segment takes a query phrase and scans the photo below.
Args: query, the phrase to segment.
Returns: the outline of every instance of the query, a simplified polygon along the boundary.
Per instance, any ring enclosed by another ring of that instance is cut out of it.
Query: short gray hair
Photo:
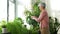
[[[45,9],[46,5],[45,3],[40,3],[39,2],[38,7],[43,6]]]

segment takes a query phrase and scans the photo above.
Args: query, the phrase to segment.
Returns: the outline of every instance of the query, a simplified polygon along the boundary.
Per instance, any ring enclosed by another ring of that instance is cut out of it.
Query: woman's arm
[[[46,16],[46,12],[42,12],[39,16],[38,19],[36,16],[32,16],[32,19],[37,20],[35,21],[39,22]]]

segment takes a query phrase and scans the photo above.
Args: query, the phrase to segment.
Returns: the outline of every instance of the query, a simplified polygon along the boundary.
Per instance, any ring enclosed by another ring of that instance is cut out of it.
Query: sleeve
[[[46,16],[46,12],[42,12],[39,16],[39,17],[35,19],[38,23],[39,22]]]

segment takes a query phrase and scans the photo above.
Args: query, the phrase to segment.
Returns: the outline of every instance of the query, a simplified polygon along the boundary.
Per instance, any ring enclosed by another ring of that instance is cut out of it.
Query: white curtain
[[[5,20],[7,21],[7,0],[0,0],[0,21]]]

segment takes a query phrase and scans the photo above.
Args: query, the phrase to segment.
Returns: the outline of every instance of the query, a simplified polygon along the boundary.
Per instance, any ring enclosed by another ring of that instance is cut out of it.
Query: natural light
[[[12,21],[15,19],[15,7],[16,7],[16,14],[17,14],[17,17],[22,18],[24,22],[24,25],[27,25],[27,28],[30,29],[30,28],[32,25],[30,25],[26,23],[26,16],[24,15],[24,12],[26,8],[27,10],[32,10],[32,4],[31,3],[32,3],[32,1],[31,0],[16,0],[17,2],[10,2],[15,0],[9,0],[9,11],[8,12],[9,12],[9,15],[8,16],[9,16],[9,21],[11,22]],[[56,17],[58,19],[58,21],[60,21],[60,0],[50,0],[50,9],[51,11],[50,11],[51,12],[50,15],[51,15],[51,17],[55,18]],[[7,9],[8,7],[7,7],[7,0],[0,0],[0,22],[3,20],[7,21]],[[47,6],[48,6],[47,8],[49,7],[49,3],[47,3]],[[58,34],[60,34],[59,32],[60,32],[60,28],[58,32]],[[17,5],[14,4],[17,3]],[[45,1],[43,0],[43,1]],[[34,0],[35,1],[35,0]],[[34,2],[33,2],[34,3]],[[15,22],[14,22],[15,23]],[[35,22],[34,22],[35,23]],[[19,24],[20,25],[20,24]],[[35,26],[35,25],[34,25]],[[20,27],[20,26],[19,27]]]
[[[52,14],[51,15],[58,18],[60,17],[60,0],[50,0],[51,12]]]
[[[17,5],[17,10],[16,8],[17,12],[17,17],[19,17],[23,19],[26,25],[28,25],[28,27],[30,26],[26,23],[25,18],[24,11],[26,7],[28,10],[31,10],[31,0],[27,1],[29,0],[17,0],[18,4]],[[0,21],[5,20],[7,21],[7,0],[0,0],[0,10],[1,8],[0,13]],[[15,13],[14,10],[15,12],[15,7],[14,3],[10,2],[13,0],[9,1],[9,21],[13,21],[13,20],[15,17]]]
[[[50,0],[51,9],[54,10],[60,10],[60,0]]]
[[[7,0],[0,0],[0,21],[5,20],[7,20]]]

